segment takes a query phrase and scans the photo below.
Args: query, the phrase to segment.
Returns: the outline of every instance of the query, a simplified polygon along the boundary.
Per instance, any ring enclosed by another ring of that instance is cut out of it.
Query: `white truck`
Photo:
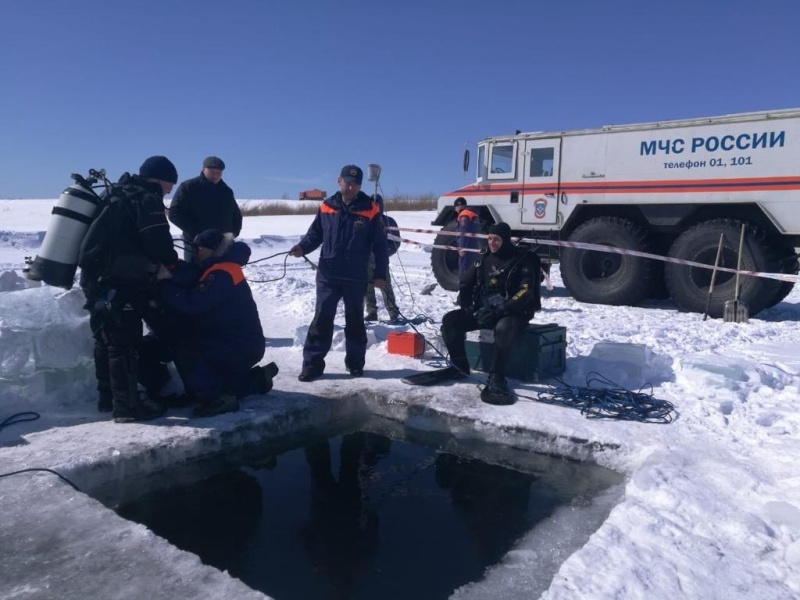
[[[524,133],[486,138],[478,144],[476,182],[439,197],[437,218],[432,223],[452,232],[456,227],[453,200],[463,195],[472,211],[480,214],[484,229],[496,222],[508,222],[516,236],[595,243],[714,265],[721,234],[724,240],[719,265],[736,269],[741,225],[746,224],[742,270],[790,274],[799,272],[796,247],[800,246],[800,108],[569,131]],[[670,296],[681,310],[704,312],[712,273],[709,269],[625,255],[540,244],[537,250],[547,262],[559,262],[563,282],[574,298],[582,302],[632,306],[648,298]],[[754,314],[783,300],[795,284],[789,281],[747,276],[741,278],[740,298]],[[435,277],[446,290],[458,289],[457,253],[451,250],[433,249],[431,261]],[[709,314],[721,317],[725,301],[734,298],[734,277],[726,272],[717,272]],[[453,245],[454,236],[439,233],[434,245]],[[464,155],[464,170],[469,170],[469,151]]]

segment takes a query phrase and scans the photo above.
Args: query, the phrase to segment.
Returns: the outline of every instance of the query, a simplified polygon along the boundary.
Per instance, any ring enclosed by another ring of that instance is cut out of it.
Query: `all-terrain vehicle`
[[[508,222],[516,236],[546,240],[587,242],[713,265],[722,238],[719,266],[736,269],[741,225],[746,226],[741,265],[745,271],[797,274],[800,239],[800,108],[703,118],[617,126],[575,131],[521,133],[487,138],[478,144],[476,182],[439,197],[436,224],[448,232],[456,229],[453,200],[465,196],[471,211],[479,213],[485,229],[494,222]],[[584,302],[617,305],[635,305],[648,298],[670,296],[681,310],[704,312],[712,270],[626,255],[542,244],[536,249],[547,263],[559,262],[563,282],[575,299]],[[741,278],[740,300],[749,305],[751,315],[780,302],[793,289],[794,282],[747,276]],[[458,259],[454,250],[433,249],[432,268],[439,284],[451,291],[458,287]],[[734,298],[734,278],[730,273],[718,272],[709,314],[721,317],[725,302]],[[434,245],[454,245],[453,235],[438,234]],[[468,170],[469,152],[464,156],[464,169]]]

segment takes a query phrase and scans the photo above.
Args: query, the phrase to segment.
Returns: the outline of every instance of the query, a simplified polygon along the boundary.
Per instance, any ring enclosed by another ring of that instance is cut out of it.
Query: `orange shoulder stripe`
[[[364,217],[370,220],[379,214],[380,210],[374,201],[370,209],[366,210],[353,211],[352,214]],[[320,207],[320,212],[330,214],[334,214],[338,211],[324,203],[322,203]]]
[[[246,279],[240,265],[232,262],[224,262],[212,265],[204,271],[199,281],[204,281],[207,277],[210,274],[214,271],[223,271],[229,274],[233,281],[234,285],[237,285]]]
[[[373,202],[369,210],[354,211],[353,213],[364,217],[370,220],[379,214],[380,211],[377,205],[377,203]]]

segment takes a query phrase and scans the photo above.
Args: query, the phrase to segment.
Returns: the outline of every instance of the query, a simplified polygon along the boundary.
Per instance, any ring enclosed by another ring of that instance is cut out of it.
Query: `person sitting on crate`
[[[540,295],[540,281],[541,262],[534,250],[515,247],[511,241],[511,231],[508,223],[499,223],[491,226],[488,231],[488,248],[482,251],[479,258],[461,278],[458,300],[460,308],[449,312],[442,319],[442,335],[449,354],[451,379],[461,379],[471,372],[465,346],[466,332],[481,329],[494,329],[494,354],[487,384],[480,397],[483,401],[495,404],[512,404],[515,400],[508,388],[505,375],[505,367],[514,341],[518,334],[524,331],[535,312],[541,308]]]

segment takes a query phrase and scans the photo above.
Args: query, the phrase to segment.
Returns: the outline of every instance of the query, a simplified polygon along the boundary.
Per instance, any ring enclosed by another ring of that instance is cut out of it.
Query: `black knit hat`
[[[488,234],[496,235],[502,238],[504,242],[510,242],[511,234],[511,230],[509,224],[502,222],[491,225],[488,230]]]
[[[465,198],[463,197],[458,197],[454,202],[454,207],[462,206],[466,206],[467,202]]]
[[[207,248],[213,251],[217,249],[224,239],[224,235],[219,229],[208,229],[198,234],[193,241],[195,246]]]
[[[145,178],[155,179],[176,184],[178,179],[177,169],[170,160],[163,156],[151,156],[143,162],[139,170],[139,176]]]

